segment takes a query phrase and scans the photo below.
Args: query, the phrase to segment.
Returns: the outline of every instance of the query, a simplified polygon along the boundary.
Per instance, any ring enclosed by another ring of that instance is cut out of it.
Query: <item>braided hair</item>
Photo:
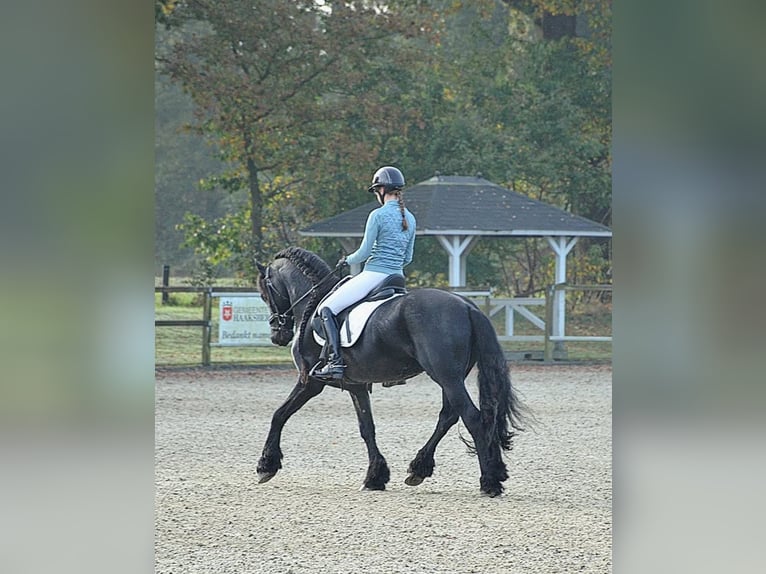
[[[397,197],[399,209],[402,217],[402,230],[404,231],[408,230],[408,224],[405,213],[405,203],[403,197],[401,187],[391,192]]]

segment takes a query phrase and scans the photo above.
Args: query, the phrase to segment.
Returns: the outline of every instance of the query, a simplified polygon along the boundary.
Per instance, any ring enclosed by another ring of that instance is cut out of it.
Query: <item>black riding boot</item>
[[[332,312],[328,307],[323,307],[320,311],[320,316],[324,332],[324,336],[329,352],[326,364],[320,369],[316,370],[313,374],[316,378],[338,380],[343,378],[344,372],[346,365],[342,362],[339,329],[336,318]]]

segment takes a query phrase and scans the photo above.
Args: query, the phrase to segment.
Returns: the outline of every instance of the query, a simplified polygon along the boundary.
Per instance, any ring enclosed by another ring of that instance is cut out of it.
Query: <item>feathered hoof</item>
[[[404,483],[410,486],[417,486],[421,484],[424,480],[424,477],[419,476],[414,474],[410,474],[405,480]]]
[[[488,488],[486,489],[482,488],[481,495],[485,497],[494,498],[502,495],[504,487],[500,486],[496,488]]]
[[[258,483],[261,484],[267,482],[271,479],[276,475],[276,472],[259,472],[257,473],[258,479]]]

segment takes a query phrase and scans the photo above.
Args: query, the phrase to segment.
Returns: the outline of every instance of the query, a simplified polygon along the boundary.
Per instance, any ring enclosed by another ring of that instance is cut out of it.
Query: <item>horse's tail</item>
[[[477,308],[471,307],[469,310],[474,342],[473,346],[478,368],[479,403],[482,422],[487,434],[488,440],[497,439],[502,449],[510,451],[515,431],[523,431],[525,422],[524,408],[521,404],[512,386],[508,365],[494,329],[489,319]]]

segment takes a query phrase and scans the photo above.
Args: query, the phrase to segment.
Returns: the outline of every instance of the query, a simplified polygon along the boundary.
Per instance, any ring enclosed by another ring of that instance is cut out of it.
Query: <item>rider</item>
[[[340,259],[339,264],[355,264],[365,262],[364,270],[351,278],[325,299],[319,312],[329,350],[328,362],[320,369],[312,374],[318,378],[342,379],[345,368],[341,355],[339,328],[336,317],[339,312],[360,300],[392,274],[403,275],[403,268],[412,261],[416,227],[415,216],[405,207],[402,193],[405,182],[402,172],[394,166],[383,166],[375,172],[368,192],[374,193],[381,206],[369,213],[362,242],[356,251]]]

